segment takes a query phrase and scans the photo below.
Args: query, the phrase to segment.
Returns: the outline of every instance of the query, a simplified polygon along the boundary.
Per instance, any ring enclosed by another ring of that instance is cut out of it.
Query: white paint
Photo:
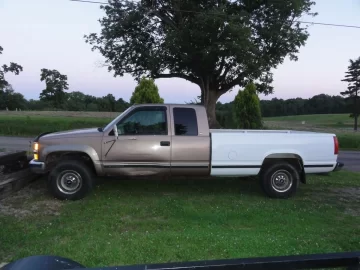
[[[334,143],[333,138],[336,134],[309,132],[281,130],[211,130],[212,136],[212,161],[211,176],[236,176],[255,175],[259,173],[262,164],[265,158],[272,154],[296,154],[302,158],[306,173],[319,173],[332,171],[336,164],[338,155],[334,155]],[[260,166],[257,168],[212,168],[216,166]],[[306,168],[306,165],[329,165],[330,163],[333,167],[328,167]]]

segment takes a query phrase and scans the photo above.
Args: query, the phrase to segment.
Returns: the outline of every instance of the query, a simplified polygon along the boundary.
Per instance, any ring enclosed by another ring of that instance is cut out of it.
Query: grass
[[[268,128],[283,129],[289,129],[306,130],[319,132],[323,132],[334,133],[337,135],[341,149],[345,150],[347,149],[356,150],[360,150],[360,132],[353,132],[353,123],[354,119],[350,118],[348,114],[319,114],[317,115],[304,115],[290,116],[278,117],[264,118],[265,124]]]
[[[109,118],[102,118],[80,117],[65,117],[61,116],[57,117],[51,116],[52,117],[40,116],[25,116],[27,115],[19,116],[21,115],[14,116],[0,115],[0,135],[21,136],[35,136],[40,134],[44,132],[54,131],[58,131],[74,129],[93,127],[102,127],[110,122],[112,120]]]
[[[360,174],[343,171],[324,176],[310,176],[306,185],[302,185],[294,198],[286,200],[269,199],[262,194],[254,179],[230,179],[153,181],[137,180],[107,180],[100,184],[91,195],[80,201],[70,202],[60,202],[49,197],[39,184],[36,188],[41,193],[30,196],[31,190],[23,190],[27,197],[14,199],[12,206],[8,201],[3,202],[9,214],[10,209],[29,209],[29,215],[18,218],[0,213],[0,261],[10,261],[23,257],[38,254],[52,254],[70,258],[89,267],[195,260],[333,252],[360,250],[360,220],[359,203]]]
[[[297,115],[293,116],[273,117],[268,117],[263,119],[266,121],[281,121],[300,122],[304,121],[309,124],[325,126],[331,127],[335,126],[344,127],[353,127],[353,118],[349,118],[349,114],[316,114],[314,115]]]

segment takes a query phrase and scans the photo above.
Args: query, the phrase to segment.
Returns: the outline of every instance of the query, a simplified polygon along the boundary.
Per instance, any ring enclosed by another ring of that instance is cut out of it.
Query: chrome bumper
[[[333,171],[337,171],[341,170],[344,165],[345,164],[341,162],[337,162],[334,169],[333,170]]]
[[[46,172],[45,168],[45,164],[46,163],[42,162],[32,159],[29,163],[29,167],[31,171],[37,174],[42,174]]]

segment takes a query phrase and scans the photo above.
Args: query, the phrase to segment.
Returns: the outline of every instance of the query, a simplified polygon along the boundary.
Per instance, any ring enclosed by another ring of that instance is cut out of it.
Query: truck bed
[[[275,158],[281,154],[285,154],[291,157],[295,157],[300,159],[304,166],[305,173],[320,173],[332,171],[335,168],[337,160],[337,154],[334,154],[334,134],[296,131],[290,130],[240,130],[210,129],[211,139],[211,175],[216,176],[239,176],[254,175],[258,174],[265,159],[270,158]]]

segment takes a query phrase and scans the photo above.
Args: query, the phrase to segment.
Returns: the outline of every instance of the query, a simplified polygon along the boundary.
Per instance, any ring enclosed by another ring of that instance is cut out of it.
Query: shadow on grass
[[[182,178],[171,178],[167,179],[151,178],[144,179],[144,178],[125,179],[111,178],[98,178],[96,187],[99,191],[104,192],[120,191],[132,193],[138,193],[143,195],[148,194],[155,195],[157,194],[162,195],[172,193],[186,194],[195,193],[212,194],[216,193],[229,194],[246,194],[254,196],[254,195],[264,196],[260,187],[258,178],[254,177],[234,178]]]

